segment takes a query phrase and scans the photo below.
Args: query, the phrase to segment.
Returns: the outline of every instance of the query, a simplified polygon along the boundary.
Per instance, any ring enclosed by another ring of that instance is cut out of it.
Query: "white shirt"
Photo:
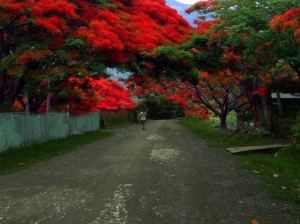
[[[140,115],[140,119],[141,121],[145,121],[147,116],[147,113],[145,112],[140,112],[139,117]]]

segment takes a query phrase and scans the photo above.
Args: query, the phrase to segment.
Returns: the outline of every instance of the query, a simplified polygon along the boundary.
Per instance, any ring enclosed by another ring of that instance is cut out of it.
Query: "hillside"
[[[166,0],[166,4],[173,8],[177,10],[178,14],[182,15],[192,26],[193,24],[193,20],[197,18],[197,14],[193,13],[194,14],[190,14],[190,15],[185,13],[185,9],[189,7],[190,6],[189,4],[185,4],[178,2],[174,0]]]

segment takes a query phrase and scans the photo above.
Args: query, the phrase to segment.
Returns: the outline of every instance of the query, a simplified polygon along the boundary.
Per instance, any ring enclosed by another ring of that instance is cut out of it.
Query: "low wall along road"
[[[71,116],[66,113],[35,114],[15,113],[5,113],[0,115],[0,153],[4,152],[11,148],[17,148],[23,146],[27,146],[33,144],[66,137],[70,135],[84,133],[90,131],[94,131],[99,129],[99,114],[95,113],[87,114],[79,116]]]

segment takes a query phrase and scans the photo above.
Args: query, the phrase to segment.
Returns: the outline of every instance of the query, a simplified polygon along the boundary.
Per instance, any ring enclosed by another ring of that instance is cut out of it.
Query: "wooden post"
[[[279,115],[282,115],[283,114],[282,105],[281,101],[280,94],[279,90],[276,91],[277,102],[279,113]]]

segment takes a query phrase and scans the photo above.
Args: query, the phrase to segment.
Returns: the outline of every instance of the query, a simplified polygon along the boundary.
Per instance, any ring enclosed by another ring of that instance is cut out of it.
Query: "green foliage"
[[[111,3],[107,0],[89,0],[93,3],[99,4],[99,8],[102,8],[104,6],[109,8],[116,9],[117,7],[116,5]]]
[[[19,67],[18,71],[15,73],[14,77],[18,77],[18,78],[23,76],[25,72],[25,68],[23,67]]]
[[[277,116],[276,119],[275,126],[276,130],[276,134],[279,136],[284,136],[286,138],[290,138],[292,134],[292,128],[291,128],[295,123],[295,116],[294,116],[288,115],[290,116]]]
[[[10,70],[14,68],[15,66],[15,64],[14,63],[18,55],[14,54],[10,54],[3,58],[1,62],[2,62],[1,65],[2,65],[0,69],[0,71],[4,69],[6,70]]]
[[[116,5],[109,2],[106,2],[104,5],[109,8],[113,9],[117,9],[117,6]]]
[[[194,67],[193,61],[192,60],[192,56],[191,52],[172,46],[167,46],[169,47],[158,47],[155,51],[155,68],[153,73],[153,77],[157,76],[162,75],[161,72],[164,71],[164,75],[168,75],[169,78],[173,78],[176,79],[180,77],[184,76],[191,72],[191,71]]]
[[[190,51],[194,49],[197,51],[192,54],[193,57],[191,59],[198,69],[210,72],[214,72],[222,68],[222,61],[221,59],[223,54],[223,50],[217,46],[211,43],[210,43],[209,39],[205,36],[195,35],[193,35],[191,39],[184,44],[182,45],[182,49],[185,49],[186,51]]]
[[[300,4],[298,0],[274,0],[270,1],[266,1],[271,3],[267,6],[269,6],[269,11],[270,11],[277,15],[282,14],[290,9],[295,7],[299,7],[300,5]]]
[[[294,7],[300,7],[299,1],[295,0],[288,0],[270,1],[260,0],[256,1],[248,0],[241,1],[231,0],[226,1],[217,1],[218,8],[215,12],[216,17],[222,18],[222,24],[215,26],[215,30],[220,30],[228,32],[228,35],[224,35],[219,41],[225,46],[234,46],[243,50],[242,54],[249,64],[253,63],[253,66],[257,66],[257,60],[266,62],[264,64],[273,64],[284,58],[287,63],[299,60],[300,55],[299,54],[300,50],[297,50],[300,46],[296,43],[294,34],[290,32],[276,32],[271,29],[269,22],[274,16],[282,14]],[[266,42],[272,43],[271,47],[266,47],[262,48]]]
[[[41,41],[40,38],[33,35],[34,36],[31,36],[29,40],[25,42],[25,41],[20,43],[20,45],[18,47],[18,51],[29,50],[29,49],[33,50],[42,49],[48,49],[48,46],[44,43],[38,41]]]
[[[155,63],[158,71],[164,70],[166,75],[170,78],[176,79],[185,77],[186,78],[195,78],[195,70],[203,70],[213,72],[221,68],[221,59],[223,52],[220,48],[209,43],[208,37],[197,35],[193,35],[191,39],[185,43],[176,47],[172,46],[162,47],[158,47],[155,51]],[[154,76],[161,73],[155,71]],[[198,75],[197,71],[196,78]],[[195,52],[192,51],[195,50]]]
[[[294,145],[295,143],[295,147],[300,150],[300,112],[297,116],[296,120],[296,124],[293,126],[292,131],[292,141]]]
[[[169,47],[159,47],[155,50],[155,54],[157,58],[164,58],[172,61],[176,61],[185,60],[189,58],[192,58],[192,54],[189,52],[182,50],[179,49],[175,47],[171,46]]]
[[[254,145],[268,144],[267,140],[264,139],[258,135],[252,134],[244,134],[240,133],[234,134],[232,132],[223,130],[217,129],[212,128],[211,124],[207,121],[195,119],[185,119],[179,122],[179,123],[187,128],[204,139],[208,145],[213,146],[219,148],[236,147]]]
[[[192,36],[192,38],[185,43],[183,44],[183,48],[188,48],[202,46],[206,46],[207,42],[207,38],[205,36],[201,36],[201,35],[196,34]]]
[[[266,183],[265,187],[267,191],[275,197],[284,200],[288,200],[294,202],[300,206],[300,199],[299,194],[300,188],[300,157],[299,150],[295,150],[295,146],[289,146],[274,154],[272,153],[250,153],[239,156],[241,161],[241,165],[258,174]]]
[[[66,41],[65,45],[71,47],[76,47],[78,48],[83,46],[87,46],[87,44],[83,41],[82,40],[77,38],[70,37],[66,39]]]
[[[234,130],[237,122],[236,116],[236,112],[235,111],[231,111],[227,116],[226,118],[227,122],[227,126],[229,130],[230,129]],[[209,114],[209,119],[208,121],[211,127],[216,128],[220,126],[220,118],[215,116],[212,113],[210,116]]]
[[[181,117],[185,116],[184,115],[184,111],[183,107],[179,105],[174,103],[173,101],[165,99],[162,97],[158,97],[154,96],[147,99],[144,103],[149,118],[154,119],[171,119]]]

